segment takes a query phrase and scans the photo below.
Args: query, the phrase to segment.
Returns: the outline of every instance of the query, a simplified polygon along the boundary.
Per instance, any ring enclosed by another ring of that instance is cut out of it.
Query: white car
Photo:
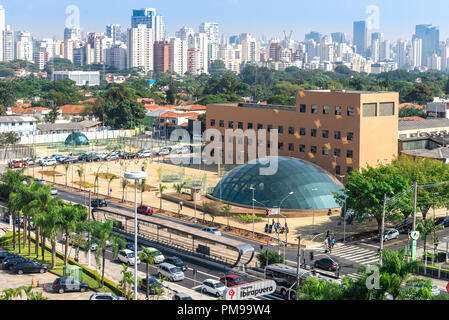
[[[119,261],[129,265],[134,265],[136,260],[134,256],[134,252],[128,249],[123,249],[125,250],[120,250],[117,257]],[[137,256],[137,264],[140,264],[140,260]]]
[[[147,157],[151,157],[152,155],[151,151],[142,151],[138,153],[137,152],[137,157],[142,158]]]
[[[205,280],[204,280],[201,288],[201,292],[204,293],[208,293],[216,296],[217,297],[223,296],[224,293],[226,289],[225,285],[221,282],[217,280],[211,279],[207,279]]]
[[[180,281],[184,280],[184,274],[180,268],[168,263],[161,263],[157,268],[159,277],[163,276],[174,282],[175,281]]]
[[[399,238],[399,234],[398,230],[394,229],[386,229],[384,232],[384,241],[393,240],[393,239],[397,239]],[[378,234],[376,238],[377,241],[380,241],[380,234]]]
[[[58,194],[58,190],[54,187],[51,187],[50,191],[51,193],[51,195],[57,195]]]
[[[220,230],[214,227],[205,227],[207,228],[203,228],[202,231],[208,232],[213,234],[216,235],[220,236],[222,235]]]
[[[159,264],[163,262],[165,259],[164,255],[158,250],[155,248],[149,247],[147,247],[145,248],[152,252],[155,252],[154,261],[155,264]]]
[[[47,159],[43,159],[41,163],[44,166],[49,166],[57,164],[57,161],[53,158],[49,158]]]
[[[103,292],[99,292],[92,295],[91,294],[90,300],[126,300],[125,298],[117,296],[112,293]]]

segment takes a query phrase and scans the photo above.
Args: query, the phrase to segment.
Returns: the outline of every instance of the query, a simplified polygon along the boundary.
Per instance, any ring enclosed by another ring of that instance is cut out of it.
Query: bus
[[[276,282],[276,293],[279,293],[287,299],[290,294],[290,300],[296,300],[296,293],[297,289],[296,285],[297,269],[293,267],[283,264],[278,263],[276,264],[272,264],[265,267],[264,276],[265,280],[272,280]],[[313,276],[308,272],[301,269],[299,271],[299,284],[301,285],[303,281],[308,277]]]

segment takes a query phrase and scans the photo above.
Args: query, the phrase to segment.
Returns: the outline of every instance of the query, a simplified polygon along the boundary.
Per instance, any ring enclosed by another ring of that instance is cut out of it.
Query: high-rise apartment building
[[[169,71],[170,67],[170,46],[168,41],[155,41],[154,44],[154,71],[157,73],[161,73]]]
[[[170,54],[170,61],[169,68],[171,72],[174,72],[180,75],[184,75],[188,70],[188,42],[177,37],[169,38],[169,42],[170,48],[169,52]]]
[[[151,29],[153,33],[153,37],[154,41],[160,41],[164,40],[165,36],[165,30],[164,21],[162,16],[158,16],[155,8],[145,8],[141,9],[133,10],[133,14],[131,18],[131,28],[136,28],[140,25],[143,24],[147,26],[147,28]]]
[[[410,53],[410,66],[413,67],[421,67],[422,65],[422,39],[418,38],[414,38],[412,41],[411,45],[412,45]]]
[[[15,42],[14,37],[14,33],[9,25],[7,25],[4,34],[4,61],[10,61],[14,60],[15,56],[14,43]]]
[[[66,27],[64,30],[64,40],[74,40],[81,41],[82,39],[82,32],[80,28],[79,27],[75,27],[69,28]]]
[[[347,38],[345,33],[340,32],[336,32],[331,34],[333,44],[334,43],[345,43],[347,42]]]
[[[31,63],[34,59],[33,50],[33,39],[31,33],[27,31],[23,31],[18,33],[16,45],[16,59],[30,61]]]
[[[106,49],[106,60],[105,62],[106,66],[115,68],[117,70],[123,70],[127,69],[127,48],[125,44],[119,44],[115,43],[111,47]]]
[[[438,53],[439,47],[439,29],[429,24],[424,25],[416,25],[415,37],[422,39],[422,66],[428,66],[429,59],[434,53]]]
[[[121,31],[121,26],[118,24],[108,24],[106,27],[106,35],[108,38],[112,38],[112,39],[114,43],[119,42],[121,42],[122,38]]]
[[[245,34],[240,34],[239,38],[239,42],[242,46],[242,61],[245,62],[259,62],[260,60],[260,42],[255,38],[249,34],[247,33],[243,33]]]
[[[316,42],[314,43],[319,43],[321,40],[322,36],[319,32],[311,31],[311,32],[305,35],[305,41],[309,40],[313,40]]]
[[[403,68],[407,66],[408,65],[407,56],[407,41],[403,40],[399,40],[397,43],[396,48],[396,56],[398,67],[399,68]]]
[[[353,44],[356,48],[356,53],[361,54],[359,55],[365,56],[366,54],[367,49],[368,45],[368,33],[366,21],[356,21],[353,25]]]
[[[189,28],[185,26],[175,33],[175,35],[178,39],[179,38],[184,41],[188,41],[189,37],[194,35],[195,33],[193,29],[194,28]]]
[[[204,22],[200,24],[199,29],[199,33],[204,33],[207,35],[208,43],[208,57],[209,61],[213,61],[217,59],[218,49],[220,43],[219,30],[219,24],[214,22]]]
[[[6,61],[5,58],[5,34],[6,28],[5,15],[5,11],[4,7],[0,5],[0,61]]]
[[[191,52],[191,58],[188,58],[189,61],[194,61],[194,65],[193,69],[200,73],[208,73],[208,68],[209,46],[207,34],[203,33],[195,33],[194,35],[190,35],[188,41],[189,49],[193,49]],[[197,59],[201,56],[201,60],[198,63]],[[201,53],[200,56],[197,52],[198,49]]]
[[[244,155],[244,161],[248,161],[248,150],[250,146],[256,149],[256,156],[260,150],[262,142],[267,155],[274,155],[270,148],[275,148],[278,156],[289,156],[309,161],[336,175],[346,175],[354,170],[390,161],[398,154],[398,116],[399,94],[395,92],[378,92],[312,90],[308,91],[298,91],[296,99],[296,106],[277,106],[250,104],[220,104],[207,106],[206,121],[207,129],[218,129],[225,138],[222,143],[223,157],[229,150],[234,164],[241,151]],[[241,130],[243,136],[235,137],[225,136],[226,129]],[[268,140],[272,129],[278,130],[277,146]],[[260,135],[251,137],[251,130],[255,130],[256,135],[260,129],[266,130],[266,138]]]
[[[132,28],[128,29],[128,67],[142,67],[145,72],[147,73],[154,70],[153,57],[154,59],[154,45],[153,30],[148,28],[146,24],[139,24],[136,28]]]

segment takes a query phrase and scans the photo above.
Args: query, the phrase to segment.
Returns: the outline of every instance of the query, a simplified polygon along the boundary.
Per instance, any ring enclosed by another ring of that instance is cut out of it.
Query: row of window
[[[342,136],[341,131],[334,131],[334,139],[340,140]],[[348,141],[353,141],[355,135],[351,132],[348,132],[346,135]],[[329,138],[329,130],[322,130],[322,138]],[[306,136],[306,128],[300,128],[298,133],[302,136]],[[288,127],[288,134],[293,135],[295,134],[295,127]],[[317,137],[318,129],[311,129],[311,137]],[[284,126],[278,126],[278,133],[283,135],[284,131]],[[228,128],[234,128],[234,121],[228,121]],[[243,129],[243,123],[238,121],[238,129]],[[248,123],[247,129],[253,129],[253,123]],[[211,126],[215,126],[215,120],[211,118],[210,122]],[[224,120],[220,120],[219,123],[220,127],[224,127]],[[256,129],[263,129],[263,124],[258,124]],[[272,125],[268,125],[268,129],[269,133],[273,128]]]
[[[341,153],[341,149],[335,148],[333,154],[333,156],[337,157],[341,157],[342,151]],[[326,156],[329,155],[329,148],[325,147],[322,147],[321,154]],[[346,150],[346,158],[348,158],[352,159],[353,157],[353,150]],[[311,146],[309,151],[313,154],[317,154],[318,150],[317,146]],[[295,151],[295,145],[291,143],[288,143],[288,151]],[[304,144],[300,144],[299,147],[299,152],[306,152],[306,147]],[[284,150],[284,143],[280,142],[278,144],[278,149],[280,150]],[[267,147],[270,147],[270,143],[267,143]]]
[[[330,106],[322,106],[321,112],[320,113],[319,106],[317,105],[311,105],[310,109],[312,114],[315,114],[322,113],[324,115],[329,115],[331,111],[331,110]],[[336,115],[342,115],[343,113],[343,107],[341,106],[335,106],[332,112]],[[354,107],[347,107],[346,110],[346,115],[349,116],[354,116]],[[306,104],[300,104],[299,110],[302,114],[307,112],[307,108]]]

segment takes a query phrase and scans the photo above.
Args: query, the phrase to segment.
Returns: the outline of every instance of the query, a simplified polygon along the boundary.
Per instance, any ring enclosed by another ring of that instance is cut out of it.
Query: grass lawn
[[[54,269],[50,269],[51,265],[51,251],[46,251],[44,260],[42,259],[40,249],[39,252],[39,257],[38,262],[45,264],[49,269],[51,271],[63,277],[63,271],[64,261],[56,256],[56,266]],[[104,286],[104,288],[99,288],[99,284],[95,279],[84,273],[83,272],[83,277],[82,281],[88,283],[90,288],[95,289],[106,292],[112,292],[108,287]],[[31,248],[31,255],[28,254],[28,244],[25,248],[21,248],[21,252],[20,255],[29,258],[35,258],[35,245],[36,244],[32,243]],[[18,254],[18,247],[16,242],[16,250],[13,250],[12,242],[2,247],[5,248],[4,249]]]

